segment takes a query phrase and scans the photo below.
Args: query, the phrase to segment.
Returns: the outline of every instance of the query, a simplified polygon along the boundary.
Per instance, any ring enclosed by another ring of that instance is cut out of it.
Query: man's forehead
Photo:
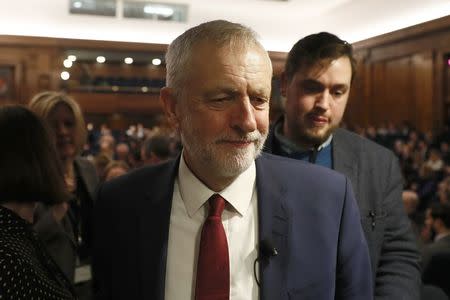
[[[337,63],[344,64],[348,64],[350,72],[351,77],[351,66],[350,59],[346,56],[341,56],[341,57],[333,59],[332,58],[328,59],[324,59],[316,62],[312,65],[306,66],[302,66],[298,69],[296,73],[297,77],[303,80],[307,79],[310,80],[317,80],[330,68]],[[339,79],[344,79],[343,77]],[[342,74],[343,76],[346,74]]]

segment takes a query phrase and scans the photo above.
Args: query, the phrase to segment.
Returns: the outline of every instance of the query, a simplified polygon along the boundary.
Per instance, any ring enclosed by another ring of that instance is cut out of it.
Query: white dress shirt
[[[189,169],[182,156],[180,160],[178,175],[175,181],[170,219],[165,287],[165,300],[195,299],[195,291],[196,269],[202,226],[207,216],[208,206],[207,201],[215,192],[206,187]],[[222,221],[228,242],[230,267],[230,300],[259,300],[259,290],[254,277],[253,265],[257,255],[258,225],[256,185],[255,187],[256,171],[254,162],[250,167],[237,178],[234,182],[219,193],[228,202],[222,215]]]

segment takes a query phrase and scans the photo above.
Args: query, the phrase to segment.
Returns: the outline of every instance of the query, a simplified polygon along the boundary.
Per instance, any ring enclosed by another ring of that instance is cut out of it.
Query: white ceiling
[[[189,3],[188,23],[170,23],[162,21],[124,19],[120,17],[102,17],[82,15],[69,15],[69,0],[0,0],[0,34],[41,36],[154,43],[167,44],[186,29],[202,22],[219,18],[241,23],[251,27],[260,34],[262,42],[269,51],[289,51],[290,47],[300,38],[308,34],[323,31],[330,31],[351,42],[357,41],[434,19],[450,15],[450,0],[291,0],[287,1],[259,0],[155,0],[157,2]],[[118,0],[119,4],[124,0]]]

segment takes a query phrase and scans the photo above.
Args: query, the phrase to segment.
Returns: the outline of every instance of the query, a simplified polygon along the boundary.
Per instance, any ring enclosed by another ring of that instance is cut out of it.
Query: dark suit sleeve
[[[337,267],[336,290],[336,295],[335,299],[344,300],[350,300],[373,299],[373,284],[369,253],[367,245],[360,222],[360,217],[351,186],[347,178],[346,180],[346,191],[340,226],[338,256]]]
[[[51,209],[52,208],[40,203],[36,208],[34,217],[35,221],[33,227],[44,244],[50,255],[68,279],[72,282],[74,281],[74,275],[76,256],[76,249],[72,227],[70,221],[66,215],[59,223],[54,218]]]
[[[420,297],[420,286],[421,286],[419,261],[420,257],[417,248],[417,244],[412,231],[410,222],[405,213],[401,197],[403,182],[398,163],[395,156],[391,155],[389,173],[386,179],[386,188],[384,192],[384,197],[383,208],[385,215],[385,227],[383,239],[383,243],[378,266],[375,284],[375,300],[382,300],[397,299],[402,300],[418,300]]]
[[[94,228],[93,251],[93,261],[92,265],[93,271],[93,280],[95,299],[103,300],[112,299],[111,291],[112,287],[111,277],[112,275],[112,251],[114,248],[112,236],[112,229],[110,226],[112,225],[110,213],[112,208],[108,203],[108,198],[102,195],[102,186],[100,186],[98,190],[94,208]]]

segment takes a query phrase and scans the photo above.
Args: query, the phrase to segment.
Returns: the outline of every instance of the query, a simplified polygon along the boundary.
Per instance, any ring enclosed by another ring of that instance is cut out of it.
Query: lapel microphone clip
[[[254,274],[255,280],[259,288],[260,286],[260,282],[259,282],[256,270],[256,263],[262,261],[269,262],[270,258],[277,256],[279,254],[278,251],[273,245],[272,241],[268,239],[265,239],[260,242],[259,249],[258,257],[255,259],[253,268],[254,270]]]

